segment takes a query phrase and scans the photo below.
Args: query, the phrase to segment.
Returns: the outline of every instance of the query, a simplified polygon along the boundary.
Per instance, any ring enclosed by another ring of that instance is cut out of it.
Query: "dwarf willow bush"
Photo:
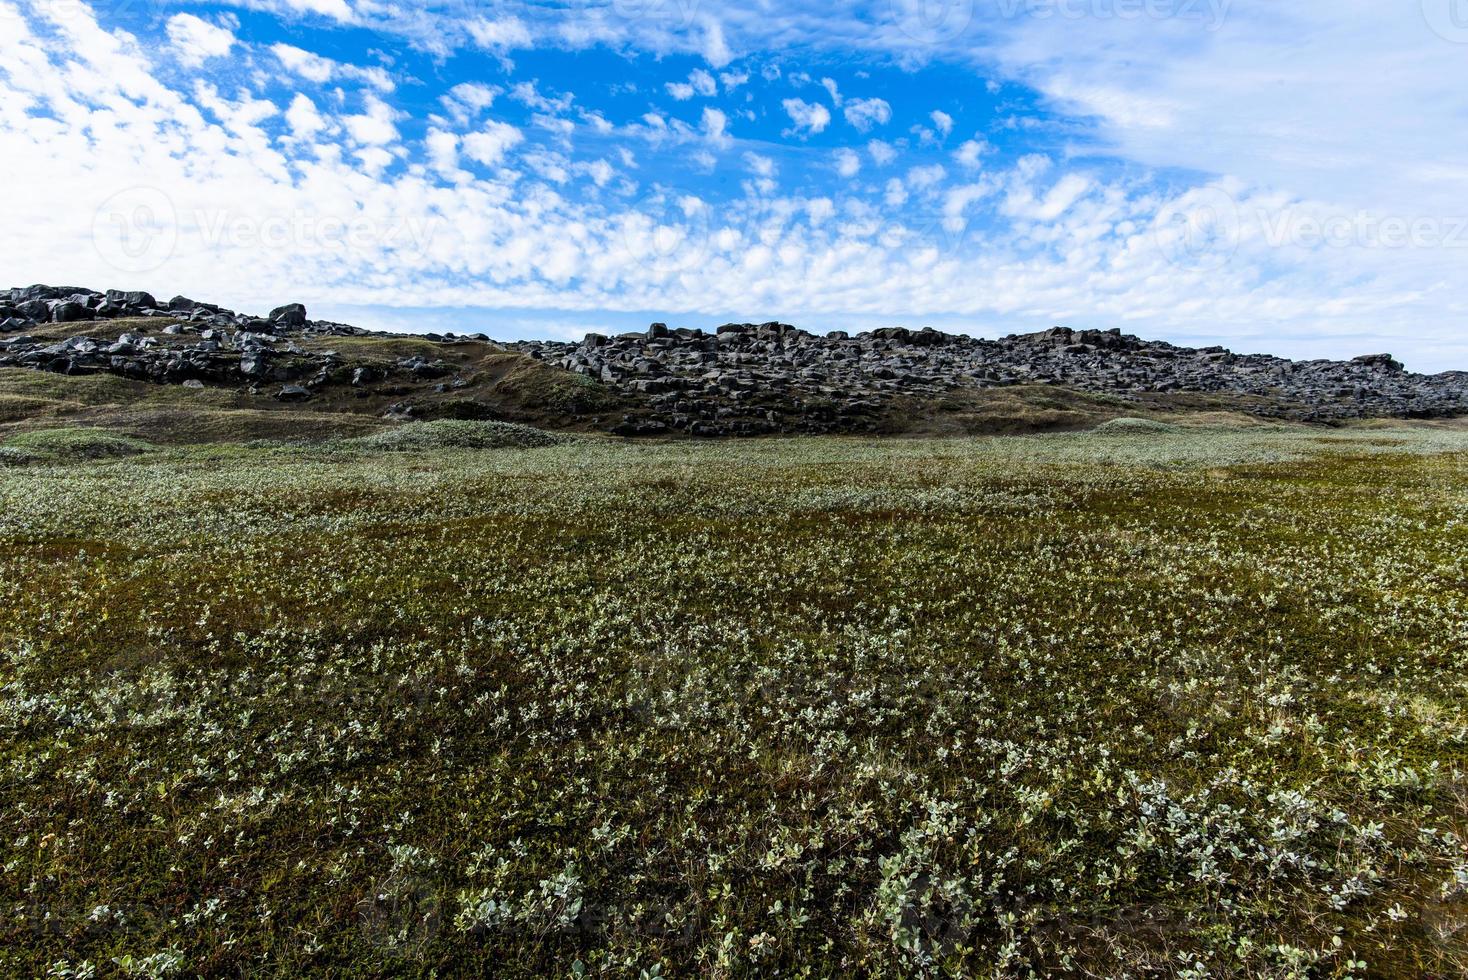
[[[400,452],[260,446],[160,449],[129,459],[5,468],[0,485],[0,973],[25,976],[364,975],[654,976],[895,975],[1414,976],[1468,972],[1468,433],[1453,429],[1319,430],[1155,431],[956,441],[791,440],[696,444],[578,443],[537,448]]]

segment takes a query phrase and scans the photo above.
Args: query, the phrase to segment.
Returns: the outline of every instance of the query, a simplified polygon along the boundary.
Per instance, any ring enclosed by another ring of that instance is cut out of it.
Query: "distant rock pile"
[[[726,324],[713,333],[654,324],[647,330],[610,337],[589,333],[581,343],[530,341],[497,345],[600,383],[618,399],[615,417],[586,418],[585,423],[625,434],[749,435],[784,432],[863,432],[875,430],[892,407],[937,400],[957,391],[1027,384],[1053,385],[1140,402],[1191,396],[1222,396],[1235,409],[1302,422],[1369,417],[1450,417],[1468,414],[1468,373],[1412,374],[1387,353],[1345,361],[1292,361],[1268,355],[1239,355],[1218,347],[1191,349],[1110,331],[1058,329],[990,341],[902,327],[818,336],[782,323]],[[0,367],[23,367],[67,374],[109,373],[152,383],[234,387],[288,402],[310,400],[333,385],[409,399],[392,405],[388,415],[417,418],[411,397],[422,388],[448,394],[470,385],[445,359],[421,354],[370,363],[297,342],[307,338],[365,336],[368,330],[309,318],[304,305],[288,303],[259,318],[179,296],[162,303],[147,292],[36,286],[0,291]],[[442,344],[489,344],[487,337],[425,334],[420,338]],[[160,330],[143,321],[165,321]]]
[[[163,303],[147,292],[110,290],[99,292],[78,288],[40,285],[0,291],[0,366],[30,367],[65,374],[109,373],[157,383],[233,385],[312,378],[324,383],[336,366],[331,357],[307,353],[288,341],[287,337],[364,335],[367,331],[341,324],[309,320],[303,304],[286,304],[259,318],[179,296]],[[170,321],[163,334],[177,339],[175,343],[127,331],[117,334],[105,320],[162,319]],[[24,333],[49,324],[75,324],[79,333],[63,339],[41,340]],[[310,392],[295,385],[306,398]],[[283,401],[294,393],[282,392]]]
[[[654,324],[648,331],[608,337],[590,333],[581,343],[529,342],[513,345],[527,353],[620,389],[645,394],[658,411],[655,419],[633,424],[650,432],[660,427],[697,434],[748,434],[811,426],[862,428],[858,421],[875,413],[883,403],[898,396],[930,397],[957,389],[1024,384],[1053,384],[1089,392],[1133,396],[1173,392],[1217,393],[1258,397],[1257,413],[1313,421],[1375,416],[1438,417],[1468,414],[1468,374],[1457,372],[1428,376],[1408,373],[1388,354],[1369,355],[1347,362],[1320,360],[1296,362],[1268,355],[1237,355],[1219,347],[1189,349],[1111,331],[1056,329],[990,341],[950,335],[933,330],[881,329],[852,336],[840,331],[820,337],[783,323],[722,325],[715,334]],[[789,417],[790,412],[804,415],[803,424]]]

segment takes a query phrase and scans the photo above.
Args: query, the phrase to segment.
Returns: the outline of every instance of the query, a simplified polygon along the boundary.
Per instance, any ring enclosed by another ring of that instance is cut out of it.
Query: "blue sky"
[[[995,335],[1065,324],[1311,358],[1390,350],[1421,371],[1468,367],[1468,9],[1464,0],[1276,4],[1262,0],[869,0],[841,5],[693,0],[563,0],[553,3],[260,0],[203,4],[148,0],[0,0],[0,108],[0,170],[16,199],[0,256],[12,279],[180,292],[253,310],[300,299],[317,315],[395,329],[481,330],[506,338],[640,327],[653,318],[687,326],[779,318],[817,330],[902,324]]]

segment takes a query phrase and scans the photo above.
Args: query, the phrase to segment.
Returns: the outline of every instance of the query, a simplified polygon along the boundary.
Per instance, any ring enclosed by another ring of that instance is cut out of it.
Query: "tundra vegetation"
[[[0,973],[9,976],[419,975],[580,976],[1464,976],[1468,964],[1468,431],[1460,427],[1230,428],[1121,422],[1101,432],[941,440],[818,438],[643,445],[464,422],[302,444],[274,441],[181,446],[76,429],[13,436],[0,455]]]

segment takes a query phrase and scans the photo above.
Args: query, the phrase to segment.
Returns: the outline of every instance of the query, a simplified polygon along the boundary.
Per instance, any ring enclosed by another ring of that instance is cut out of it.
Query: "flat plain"
[[[79,428],[13,434],[0,467],[0,972],[11,975],[852,976],[1464,976],[1468,966],[1468,430],[1460,425],[1337,428],[1172,426],[1126,421],[1084,433],[939,440],[799,438],[707,443],[633,443],[461,421],[323,441],[164,446]]]

